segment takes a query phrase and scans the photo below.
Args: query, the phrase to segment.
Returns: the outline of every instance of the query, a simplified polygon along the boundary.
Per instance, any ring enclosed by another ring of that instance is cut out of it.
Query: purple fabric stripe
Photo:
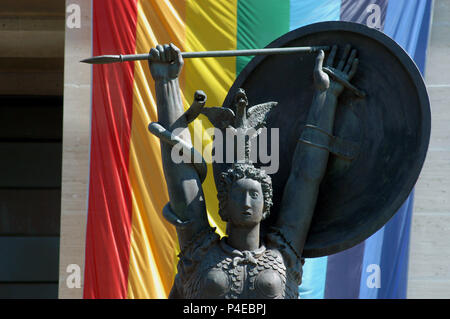
[[[338,298],[351,299],[355,299],[359,297],[359,293],[362,267],[362,262],[364,254],[365,242],[362,242],[356,246],[340,253],[328,256],[327,273],[327,278],[325,286],[325,293],[324,295],[325,299],[333,299]]]
[[[388,0],[361,0],[357,1],[353,0],[342,0],[340,18],[341,21],[347,21],[360,23],[379,30],[383,31],[386,16]]]

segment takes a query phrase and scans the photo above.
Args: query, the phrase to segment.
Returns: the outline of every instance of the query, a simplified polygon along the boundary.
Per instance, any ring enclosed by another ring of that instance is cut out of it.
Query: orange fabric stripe
[[[166,298],[171,288],[176,270],[176,256],[178,249],[177,237],[174,227],[165,221],[162,215],[163,206],[169,201],[162,168],[159,140],[148,132],[147,126],[151,122],[157,120],[156,103],[153,81],[149,71],[147,62],[139,62],[135,64],[133,115],[130,149],[130,181],[132,188],[132,204],[133,210],[130,259],[128,282],[128,298]],[[148,52],[153,47],[160,43],[173,43],[182,49],[184,41],[184,1],[139,1],[136,37],[136,53]]]

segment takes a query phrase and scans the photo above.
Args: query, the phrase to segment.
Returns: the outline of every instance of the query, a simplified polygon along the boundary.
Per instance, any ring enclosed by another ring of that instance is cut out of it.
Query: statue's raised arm
[[[201,176],[199,176],[200,164],[195,165],[187,162],[176,163],[172,158],[174,144],[185,146],[183,152],[195,152],[193,148],[189,148],[191,141],[189,130],[186,128],[189,121],[189,114],[184,113],[178,78],[183,65],[183,59],[178,48],[172,44],[164,46],[160,45],[151,49],[149,65],[151,73],[155,83],[158,117],[158,123],[151,123],[149,127],[150,131],[161,138],[161,151],[164,173],[169,194],[170,202],[164,209],[164,216],[177,227],[178,237],[182,251],[188,243],[192,241],[193,237],[210,229],[207,218],[203,192],[201,186]],[[204,103],[204,96],[195,96],[194,104],[190,111],[196,107],[195,103]],[[181,135],[175,135],[173,131],[182,131]]]
[[[276,225],[297,256],[301,256],[308,234],[309,229],[314,212],[318,196],[320,184],[326,172],[330,149],[330,143],[332,136],[336,110],[338,106],[338,97],[346,87],[354,88],[349,82],[355,74],[358,66],[357,51],[348,45],[344,50],[341,60],[335,63],[337,46],[333,47],[324,66],[323,64],[325,56],[323,50],[317,55],[313,76],[315,91],[305,126],[299,140],[293,156],[291,172],[284,190],[279,214]],[[362,92],[354,92],[362,95]]]

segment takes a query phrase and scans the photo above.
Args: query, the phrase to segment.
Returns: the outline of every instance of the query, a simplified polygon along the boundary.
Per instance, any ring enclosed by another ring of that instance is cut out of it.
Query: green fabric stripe
[[[237,13],[237,49],[250,49],[263,48],[275,39],[289,31],[290,17],[290,0],[238,0]],[[240,72],[253,57],[236,57],[236,77]]]

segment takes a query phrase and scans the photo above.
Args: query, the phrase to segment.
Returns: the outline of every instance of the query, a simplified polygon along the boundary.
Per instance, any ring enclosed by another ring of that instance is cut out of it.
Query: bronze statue
[[[161,143],[163,166],[171,202],[164,209],[164,216],[176,226],[181,250],[177,276],[169,298],[298,298],[298,286],[301,282],[302,268],[302,253],[315,207],[320,184],[326,170],[329,154],[329,150],[325,146],[333,131],[334,116],[338,105],[338,98],[344,89],[344,83],[349,82],[356,73],[358,65],[357,51],[346,46],[341,59],[336,61],[337,45],[333,47],[326,61],[327,72],[332,72],[333,78],[323,71],[325,54],[321,50],[317,56],[313,75],[315,91],[308,117],[307,129],[303,131],[292,159],[293,167],[284,190],[282,204],[276,223],[262,239],[260,232],[260,222],[269,215],[272,202],[272,191],[271,178],[248,161],[233,164],[232,168],[222,174],[218,187],[219,213],[222,219],[227,222],[227,236],[221,239],[208,224],[200,177],[194,166],[186,163],[174,164],[171,158],[171,144]],[[193,118],[186,119],[181,101],[178,79],[183,63],[180,52],[174,44],[154,47],[150,52],[151,59],[150,70],[155,82],[159,125],[170,132],[186,125]],[[247,100],[244,91],[239,91],[235,100],[239,108],[235,118],[235,129],[248,128],[247,117]],[[263,122],[264,116],[275,104],[270,102],[270,107],[265,107],[259,122]],[[187,134],[180,137],[189,143],[191,137]],[[200,113],[187,110],[187,114]],[[193,107],[198,108],[195,101]],[[229,120],[225,126],[231,125]]]
[[[395,213],[409,195],[420,173],[429,143],[431,120],[428,96],[420,73],[408,54],[397,44],[383,33],[360,24],[338,21],[312,24],[292,31],[275,40],[264,49],[181,53],[174,45],[159,45],[148,54],[103,56],[82,60],[88,63],[111,63],[148,59],[151,73],[155,83],[158,114],[158,122],[150,123],[149,130],[161,139],[161,154],[170,201],[163,209],[163,216],[176,227],[181,251],[177,274],[169,298],[297,298],[302,275],[303,258],[330,255],[351,247],[366,239],[383,226]],[[208,222],[202,187],[206,174],[206,164],[202,157],[192,146],[189,130],[184,129],[200,114],[204,114],[216,128],[245,136],[243,158],[238,157],[233,163],[213,163],[214,176],[218,191],[219,214],[227,224],[226,237],[220,239]],[[206,93],[196,91],[191,107],[183,113],[178,77],[183,65],[183,58],[236,56],[256,55],[237,78],[225,99],[223,107],[205,107]],[[280,129],[280,153],[284,163],[277,172],[269,176],[249,159],[251,141],[263,126]],[[174,150],[180,151],[186,160],[175,164],[171,155]],[[292,58],[285,55],[299,52],[308,53],[320,52],[315,57],[308,54]],[[329,51],[330,42],[335,43],[325,60],[324,50]],[[260,104],[249,107],[249,101]],[[342,54],[337,58],[338,46]],[[358,88],[351,83],[352,78]]]

